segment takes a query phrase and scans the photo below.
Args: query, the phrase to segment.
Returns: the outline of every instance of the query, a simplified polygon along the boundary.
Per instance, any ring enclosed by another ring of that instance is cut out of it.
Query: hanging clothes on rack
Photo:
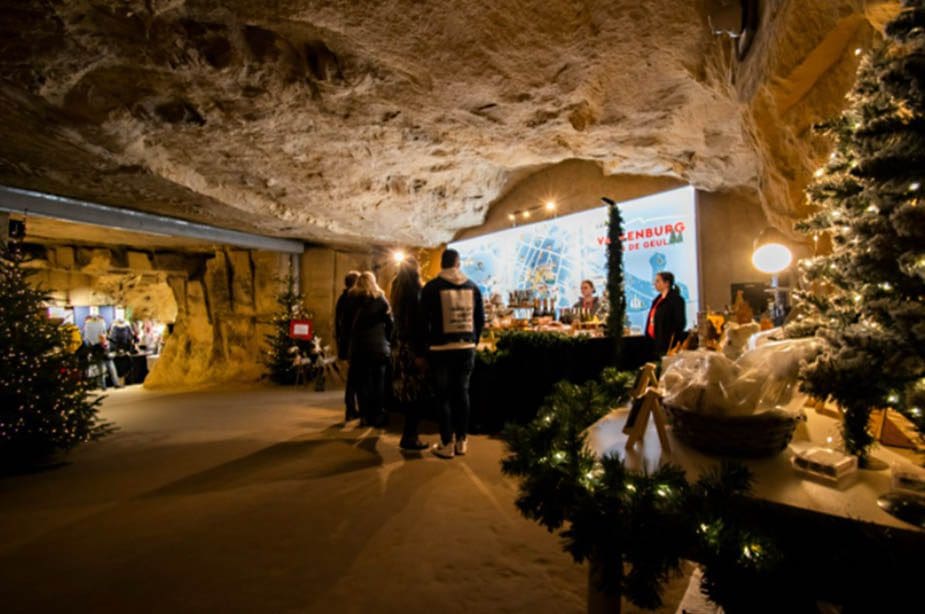
[[[90,315],[85,319],[83,334],[84,342],[90,349],[91,360],[94,364],[88,374],[92,376],[94,367],[102,389],[106,390],[106,372],[107,370],[115,388],[122,388],[115,365],[109,353],[109,344],[107,335],[105,318],[98,315]]]
[[[135,353],[135,336],[130,324],[124,320],[120,319],[115,319],[110,328],[108,337],[112,351],[116,352]]]

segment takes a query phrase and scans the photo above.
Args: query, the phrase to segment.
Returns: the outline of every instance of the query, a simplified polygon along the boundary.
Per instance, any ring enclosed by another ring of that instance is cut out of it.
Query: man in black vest
[[[470,409],[469,400],[469,381],[475,364],[475,350],[484,326],[484,309],[480,289],[460,271],[460,256],[456,250],[445,250],[442,256],[440,274],[424,286],[421,296],[422,323],[424,330],[422,338],[426,345],[429,368],[433,376],[437,396],[441,436],[441,442],[434,445],[433,454],[443,458],[466,454],[468,445],[467,436]]]

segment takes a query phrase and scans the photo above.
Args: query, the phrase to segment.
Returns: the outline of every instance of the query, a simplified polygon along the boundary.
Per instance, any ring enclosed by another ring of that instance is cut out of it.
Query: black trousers
[[[349,379],[355,379],[360,416],[367,423],[374,426],[380,426],[386,422],[385,405],[385,398],[386,364],[385,360],[361,361],[352,361]]]
[[[429,361],[433,374],[442,443],[447,445],[455,435],[458,441],[467,437],[470,413],[469,384],[475,361],[475,349],[435,351],[429,352]]]
[[[346,420],[353,419],[359,416],[358,405],[358,398],[356,382],[357,377],[354,373],[355,370],[351,361],[347,367],[345,383],[345,390],[344,401],[346,409]]]

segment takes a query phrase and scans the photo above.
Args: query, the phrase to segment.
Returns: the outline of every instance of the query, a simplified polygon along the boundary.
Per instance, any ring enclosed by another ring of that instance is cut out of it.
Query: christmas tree
[[[847,449],[865,459],[873,439],[867,429],[871,409],[889,406],[903,413],[922,431],[925,388],[925,204],[922,200],[923,172],[925,168],[925,11],[922,0],[904,0],[902,12],[886,28],[886,39],[862,62],[848,109],[837,119],[819,128],[835,139],[836,146],[825,166],[817,171],[807,193],[815,213],[797,227],[817,238],[828,236],[832,252],[804,261],[803,270],[808,290],[797,295],[807,313],[791,329],[794,333],[813,332],[823,341],[824,350],[802,373],[804,389],[819,398],[833,397],[844,410],[843,435]]]
[[[299,357],[318,357],[315,341],[295,339],[290,336],[290,322],[294,319],[304,319],[310,316],[304,311],[302,294],[296,289],[294,277],[290,274],[287,278],[285,289],[276,297],[280,309],[273,318],[274,332],[265,336],[268,346],[264,363],[268,369],[269,378],[275,383],[283,385],[290,385],[295,383],[297,371],[294,360]]]
[[[56,452],[69,450],[81,443],[101,437],[112,429],[111,425],[102,421],[97,414],[101,396],[91,399],[88,394],[89,387],[75,353],[69,351],[69,334],[50,322],[43,313],[47,297],[43,291],[32,288],[27,280],[28,271],[23,267],[24,257],[18,245],[0,245],[0,466],[7,469],[39,462]]]
[[[607,320],[607,332],[614,340],[616,345],[615,356],[618,364],[622,353],[622,341],[626,311],[626,300],[624,290],[623,248],[621,238],[623,234],[623,226],[622,217],[618,206],[611,199],[604,199],[609,206],[608,245],[608,268],[607,291],[610,305]]]

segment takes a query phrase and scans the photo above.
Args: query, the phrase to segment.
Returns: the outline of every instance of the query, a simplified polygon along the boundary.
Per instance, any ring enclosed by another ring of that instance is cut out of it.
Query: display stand
[[[661,401],[662,396],[657,387],[658,383],[655,373],[657,366],[653,363],[647,363],[639,369],[632,393],[632,400],[629,414],[622,432],[628,435],[625,448],[630,449],[638,442],[643,440],[650,416],[654,421],[663,452],[667,454],[671,453],[670,444],[667,434],[667,420]]]

